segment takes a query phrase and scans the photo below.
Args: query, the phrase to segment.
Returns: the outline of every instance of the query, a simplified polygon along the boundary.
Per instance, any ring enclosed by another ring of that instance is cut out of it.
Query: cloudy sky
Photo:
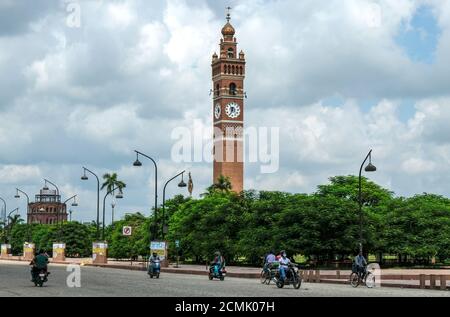
[[[341,174],[356,174],[365,155],[373,147],[378,172],[368,176],[401,196],[429,192],[448,195],[450,177],[450,0],[207,0],[78,0],[0,0],[0,197],[7,199],[8,211],[18,207],[25,216],[26,201],[13,199],[16,186],[27,192],[33,200],[46,177],[59,185],[64,197],[79,194],[80,206],[74,212],[74,219],[88,221],[95,217],[95,181],[81,182],[82,165],[98,173],[115,172],[128,184],[125,197],[118,205],[118,215],[139,211],[149,214],[153,199],[153,169],[148,161],[143,169],[132,168],[136,148],[158,159],[160,184],[183,169],[193,172],[196,197],[210,184],[212,176],[211,164],[205,163],[176,163],[171,158],[173,128],[209,127],[212,123],[212,103],[209,96],[211,85],[211,56],[218,48],[221,27],[225,24],[225,7],[232,6],[232,22],[236,29],[238,41],[247,57],[246,100],[246,125],[254,127],[280,127],[280,170],[273,174],[261,174],[258,164],[247,165],[245,187],[262,190],[283,190],[293,192],[311,192],[331,176]],[[168,197],[180,192],[175,183],[167,190]]]

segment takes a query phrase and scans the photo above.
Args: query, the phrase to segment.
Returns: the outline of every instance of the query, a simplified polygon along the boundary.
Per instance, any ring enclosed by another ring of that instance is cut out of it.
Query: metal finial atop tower
[[[226,18],[229,23],[231,18],[231,13],[230,13],[232,8],[230,6],[226,8],[228,10],[227,17]]]

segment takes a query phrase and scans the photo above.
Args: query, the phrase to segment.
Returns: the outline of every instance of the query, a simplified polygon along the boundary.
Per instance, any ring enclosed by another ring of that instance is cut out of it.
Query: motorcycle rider
[[[31,262],[30,265],[32,265],[31,273],[32,279],[32,283],[35,280],[40,271],[41,270],[45,270],[44,271],[47,275],[48,268],[47,266],[49,261],[45,251],[41,249]]]
[[[215,255],[213,262],[211,264],[211,269],[214,269],[217,265],[218,272],[221,277],[223,271],[225,267],[225,260],[224,258],[218,250],[214,255]]]
[[[153,264],[162,262],[161,261],[161,260],[157,253],[155,252],[153,252],[153,253],[149,260],[150,264],[149,262],[148,272],[149,274],[153,273]]]
[[[291,262],[287,255],[285,251],[282,251],[280,252],[281,256],[279,260],[278,260],[280,264],[280,278],[283,283],[285,279],[288,271],[289,271],[289,266]]]

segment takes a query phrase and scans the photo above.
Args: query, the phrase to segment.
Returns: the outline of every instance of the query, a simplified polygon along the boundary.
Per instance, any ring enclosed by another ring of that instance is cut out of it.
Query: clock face
[[[226,107],[226,111],[227,116],[233,119],[237,118],[240,116],[241,112],[240,106],[236,103],[232,102],[234,103],[229,103]]]
[[[221,106],[222,105],[218,104],[215,106],[214,115],[215,113],[215,118],[218,119],[220,118],[221,114]]]

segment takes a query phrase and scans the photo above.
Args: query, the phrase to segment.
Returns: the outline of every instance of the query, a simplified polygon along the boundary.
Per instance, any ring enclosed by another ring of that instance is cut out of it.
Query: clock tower
[[[214,183],[216,183],[218,178],[222,175],[230,179],[232,186],[232,190],[238,193],[244,189],[244,151],[243,147],[244,115],[244,100],[245,94],[244,89],[245,67],[245,56],[243,50],[238,53],[237,42],[235,35],[235,29],[230,23],[230,13],[228,13],[226,25],[222,29],[222,38],[220,42],[220,55],[214,54],[212,58],[213,103],[214,147]]]

